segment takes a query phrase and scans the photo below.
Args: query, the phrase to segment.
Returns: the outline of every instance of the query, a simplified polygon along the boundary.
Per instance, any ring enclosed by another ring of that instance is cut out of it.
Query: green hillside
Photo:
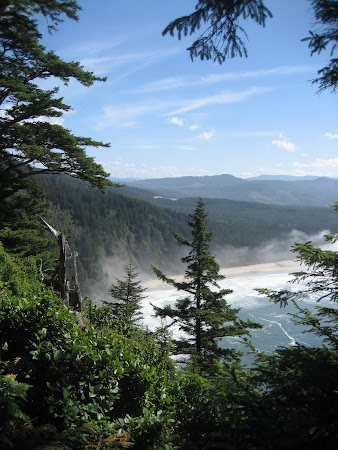
[[[338,199],[338,180],[324,177],[312,179],[254,179],[243,179],[226,174],[221,175],[207,176],[194,176],[174,178],[150,179],[125,183],[131,187],[138,188],[151,191],[155,195],[159,195],[169,198],[195,197],[229,199],[241,201],[246,201],[270,204],[311,206],[322,207],[330,206]]]
[[[208,199],[206,201],[206,208],[210,218],[214,221],[228,223],[238,223],[247,224],[253,227],[264,227],[271,226],[276,228],[276,234],[278,234],[277,229],[287,231],[291,231],[297,229],[307,233],[315,233],[324,229],[336,230],[338,224],[336,214],[332,208],[324,207],[289,206],[275,205],[270,205],[262,203],[246,202],[223,199]],[[159,206],[172,209],[178,212],[192,212],[196,203],[196,198],[182,198],[175,201],[164,199],[153,199],[152,201]]]
[[[174,230],[185,236],[187,232],[186,222],[188,213],[193,211],[197,202],[197,198],[186,198],[175,201],[160,199],[152,199],[152,205],[147,201],[130,197],[131,193],[129,188],[112,189],[105,194],[83,182],[64,176],[43,176],[38,177],[45,189],[47,201],[52,204],[49,219],[53,226],[67,235],[71,245],[79,254],[78,262],[80,277],[85,289],[89,289],[92,282],[102,280],[104,273],[102,266],[116,258],[120,261],[119,267],[132,255],[137,264],[143,272],[151,272],[151,264],[174,272],[180,256],[180,252],[171,233]],[[254,203],[215,199],[208,199],[206,206],[209,216],[208,221],[210,230],[214,233],[213,249],[219,250],[226,246],[255,248],[273,240],[285,240],[289,232],[296,229],[312,235],[326,229],[335,230],[337,221],[334,211],[330,208],[287,207]],[[219,263],[226,265],[239,263],[223,254]]]
[[[184,234],[186,229],[185,215],[173,211],[167,212],[143,201],[122,196],[119,189],[104,194],[97,189],[93,189],[86,183],[63,176],[39,176],[39,182],[44,186],[47,201],[51,203],[51,208],[48,219],[55,228],[64,232],[69,239],[70,244],[79,254],[78,262],[81,281],[86,283],[88,288],[88,282],[101,279],[103,275],[101,265],[105,263],[109,258],[116,257],[121,260],[121,268],[131,253],[143,271],[150,271],[150,264],[156,264],[162,267],[167,266],[174,258],[177,252],[174,245],[174,239],[171,234],[171,230],[178,229]]]

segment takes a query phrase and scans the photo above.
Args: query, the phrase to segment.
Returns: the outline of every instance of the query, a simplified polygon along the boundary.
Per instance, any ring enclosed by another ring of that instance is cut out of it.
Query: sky
[[[247,42],[248,58],[228,59],[221,65],[211,61],[191,60],[187,48],[197,36],[189,36],[179,40],[168,35],[163,38],[162,31],[169,22],[194,10],[196,0],[172,0],[168,1],[144,0],[78,0],[83,9],[79,16],[79,22],[66,20],[52,36],[45,33],[42,21],[43,44],[67,61],[78,60],[86,69],[108,79],[87,88],[72,80],[67,88],[61,86],[60,93],[73,109],[57,121],[75,134],[110,143],[110,148],[87,149],[87,155],[94,157],[114,178],[152,178],[215,175],[226,173],[242,178],[265,174],[310,175],[338,177],[338,120],[337,95],[328,92],[317,94],[317,87],[310,82],[329,59],[329,53],[311,56],[306,42],[300,42],[313,27],[313,18],[309,0],[267,0],[267,4],[273,15],[264,28],[249,22],[242,22],[248,36]]]

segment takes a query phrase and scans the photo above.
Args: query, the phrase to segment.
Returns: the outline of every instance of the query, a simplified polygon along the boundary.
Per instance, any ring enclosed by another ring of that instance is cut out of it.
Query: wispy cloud
[[[104,168],[107,171],[114,177],[127,178],[145,178],[178,177],[188,175],[207,175],[211,173],[204,169],[182,169],[175,166],[164,166],[154,167],[146,164],[138,165],[120,161],[98,161]]]
[[[102,129],[111,126],[119,126],[125,127],[129,124],[132,128],[136,126],[135,118],[163,109],[163,104],[159,102],[160,103],[154,103],[135,105],[128,106],[119,108],[105,107],[103,110],[103,115],[97,118],[95,126],[98,129]]]
[[[220,74],[210,74],[200,79],[205,84],[212,84],[224,81],[239,79],[248,78],[262,78],[274,76],[291,75],[296,73],[313,72],[314,67],[309,65],[303,65],[299,66],[281,66],[270,69],[263,69],[254,71],[236,72],[231,72]]]
[[[138,52],[129,53],[120,51],[118,55],[116,51],[107,54],[99,55],[91,55],[80,60],[82,65],[88,70],[94,71],[98,75],[106,74],[122,67],[130,67],[131,71],[139,70],[139,68],[144,68],[176,54],[178,50],[175,47],[166,51]]]
[[[304,163],[295,162],[294,161],[293,166],[299,168],[308,168],[321,170],[322,169],[338,170],[338,158],[330,158],[326,159],[318,158],[311,163],[306,164]]]
[[[103,115],[95,119],[97,129],[101,129],[112,125],[121,126],[124,124],[133,123],[137,117],[143,116],[150,113],[159,112],[170,119],[174,119],[174,123],[178,125],[182,119],[178,117],[180,114],[204,108],[213,105],[230,104],[244,101],[253,96],[263,94],[271,89],[259,88],[254,87],[245,91],[233,91],[222,92],[213,96],[184,100],[147,100],[147,103],[142,103],[135,105],[126,105],[119,108],[107,107],[103,108]]]
[[[285,136],[281,133],[278,140],[274,140],[273,139],[272,144],[277,146],[277,147],[287,151],[288,152],[294,152],[296,149],[297,148],[295,144],[292,142]]]
[[[201,86],[210,85],[220,83],[227,81],[246,79],[256,79],[279,76],[292,75],[299,73],[309,73],[314,71],[314,67],[309,65],[300,65],[298,66],[281,66],[270,69],[263,69],[254,71],[230,72],[217,74],[213,73],[201,77],[181,76],[166,78],[148,83],[133,90],[133,92],[142,93],[146,93],[162,91],[181,88]]]
[[[118,55],[100,56],[96,56],[85,58],[81,60],[81,64],[88,70],[94,71],[95,73],[100,75],[109,73],[111,71],[122,66],[130,65],[134,65],[138,62],[143,62],[146,55],[139,53],[130,53],[128,54]]]
[[[210,96],[189,100],[182,102],[183,106],[180,107],[176,110],[171,112],[170,115],[175,115],[184,113],[205,107],[205,106],[221,104],[228,104],[240,102],[246,100],[251,97],[257,95],[262,94],[271,90],[272,89],[266,88],[258,88],[254,87],[250,89],[243,91],[224,91],[216,95]]]
[[[62,50],[62,54],[66,52],[76,55],[77,58],[90,55],[97,55],[104,52],[108,52],[114,49],[114,51],[125,42],[125,38],[119,37],[110,37],[112,38],[99,41],[98,40],[94,41],[85,41],[80,44],[74,45],[70,45],[66,48]]]
[[[169,123],[172,124],[178,125],[180,127],[184,126],[183,125],[183,119],[177,117],[173,117],[169,119]]]
[[[338,139],[338,134],[326,133],[323,135],[327,137],[331,140],[334,139]]]
[[[196,125],[193,125],[189,126],[189,130],[193,132],[194,131],[196,131],[199,127],[199,126],[195,124]]]

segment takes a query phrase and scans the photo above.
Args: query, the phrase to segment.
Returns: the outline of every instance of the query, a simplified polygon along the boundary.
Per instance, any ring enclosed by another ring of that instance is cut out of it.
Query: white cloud
[[[190,127],[189,125],[189,130],[191,131],[195,131],[200,127],[197,125],[191,125]]]
[[[252,172],[242,172],[238,175],[240,175],[240,178],[246,179],[244,178],[250,178],[256,176],[256,173]]]
[[[233,80],[244,78],[259,78],[271,76],[290,75],[297,73],[312,72],[315,68],[312,66],[308,66],[303,65],[301,66],[281,66],[270,69],[263,69],[254,71],[238,72],[231,72],[220,74],[210,74],[200,80],[205,84],[212,84],[224,81]]]
[[[183,125],[183,119],[177,117],[173,117],[169,119],[169,123],[172,124],[178,125],[180,127],[184,126]]]
[[[119,108],[107,107],[103,108],[103,116],[96,118],[96,128],[101,129],[112,125],[121,126],[127,123],[134,122],[136,117],[151,113],[156,111],[160,111],[167,117],[173,115],[178,126],[181,120],[178,116],[182,113],[217,104],[229,104],[244,101],[252,96],[261,94],[271,89],[256,88],[254,87],[246,91],[233,92],[229,91],[212,96],[194,99],[184,100],[147,100],[147,103],[139,104],[123,105]],[[177,110],[168,112],[168,110],[174,108]]]
[[[299,168],[305,168],[324,169],[338,170],[338,158],[334,158],[324,159],[318,158],[313,162],[308,164],[295,162],[294,164],[293,162],[293,166]]]
[[[214,131],[209,131],[211,132],[204,132],[200,135],[197,137],[202,140],[208,141],[213,137],[215,133]]]
[[[182,169],[175,166],[163,166],[155,167],[145,164],[140,164],[136,165],[118,161],[97,161],[103,165],[104,169],[111,174],[111,176],[119,178],[139,178],[143,179],[150,178],[179,177],[189,175],[210,175],[210,171],[203,169],[192,169],[190,168]]]
[[[302,65],[298,66],[281,66],[270,69],[265,69],[253,71],[239,72],[230,72],[218,74],[211,74],[201,77],[182,77],[182,76],[166,78],[148,83],[132,91],[134,92],[142,93],[150,92],[163,91],[171,89],[217,84],[226,81],[254,78],[260,78],[272,76],[291,75],[297,73],[305,73],[312,72],[315,70],[313,66],[307,65]]]
[[[296,149],[297,148],[295,144],[293,143],[286,137],[281,133],[278,140],[274,140],[273,139],[272,144],[277,146],[277,147],[287,151],[288,152],[294,152]]]
[[[88,70],[94,71],[98,75],[106,74],[116,69],[121,70],[121,67],[130,67],[133,72],[140,68],[144,68],[166,58],[174,55],[178,52],[178,48],[172,48],[165,51],[141,52],[129,53],[120,51],[120,55],[115,52],[108,52],[108,55],[104,54],[95,56],[94,54],[80,60],[82,65]]]
[[[77,45],[72,45],[60,51],[64,54],[74,54],[78,58],[83,55],[95,55],[104,52],[109,52],[119,46],[124,43],[124,39],[120,37],[116,38],[106,39],[103,41],[91,41],[83,42]]]
[[[326,159],[322,158],[318,158],[313,161],[308,163],[293,162],[292,166],[294,169],[295,174],[304,176],[305,175],[312,175],[328,177],[333,177],[338,178],[338,158],[328,158]]]
[[[121,107],[120,109],[116,109],[109,107],[105,107],[103,110],[103,116],[99,117],[96,121],[96,128],[101,129],[113,125],[125,127],[129,125],[129,127],[135,127],[136,123],[134,119],[135,117],[142,116],[151,112],[160,110],[164,106],[160,103],[153,103],[151,104],[145,104],[141,105]]]
[[[331,140],[334,139],[338,139],[338,134],[326,133],[323,135],[327,137]]]
[[[237,103],[245,100],[255,95],[258,95],[271,90],[270,89],[253,87],[249,90],[237,92],[231,91],[225,91],[220,93],[216,95],[190,100],[182,102],[184,105],[175,111],[171,112],[171,114],[181,114],[186,112],[191,111],[211,105],[222,104],[226,104]]]
[[[187,82],[185,78],[183,77],[173,77],[169,78],[166,78],[152,82],[146,84],[138,88],[132,90],[132,92],[139,93],[146,93],[153,92],[164,91],[177,88],[186,86]]]
[[[81,59],[81,64],[88,70],[94,71],[96,74],[100,75],[105,74],[114,69],[126,65],[134,64],[143,60],[142,54],[134,53],[136,54],[127,54],[111,56],[94,56],[87,58]]]

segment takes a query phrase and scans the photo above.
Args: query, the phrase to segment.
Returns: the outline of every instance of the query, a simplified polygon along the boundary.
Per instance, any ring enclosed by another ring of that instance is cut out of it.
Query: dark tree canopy
[[[85,137],[75,136],[67,129],[57,123],[57,119],[72,108],[65,104],[62,97],[58,97],[58,88],[42,89],[40,81],[50,79],[57,79],[66,84],[73,78],[85,86],[91,86],[95,80],[103,80],[92,73],[84,70],[78,62],[65,62],[52,51],[47,51],[40,43],[41,35],[38,29],[38,14],[43,14],[47,21],[49,32],[54,31],[64,16],[76,20],[79,7],[75,1],[47,0],[28,1],[9,0],[1,2],[0,10],[0,163],[1,197],[6,198],[23,187],[23,180],[37,172],[64,173],[86,180],[102,189],[111,183],[107,178],[108,174],[91,158],[86,155],[85,148],[89,146],[99,147],[108,145]]]
[[[20,254],[38,254],[47,240],[41,236],[41,225],[36,216],[45,214],[43,195],[33,183],[31,176],[38,173],[65,174],[84,180],[101,189],[112,184],[102,166],[86,155],[86,148],[108,146],[91,138],[76,136],[69,130],[62,126],[60,119],[64,113],[71,109],[58,94],[58,87],[47,89],[41,87],[43,81],[67,83],[74,79],[86,87],[102,79],[83,69],[78,62],[63,60],[52,51],[48,51],[41,43],[42,35],[39,30],[39,18],[44,17],[49,32],[56,31],[59,24],[66,18],[77,20],[77,13],[80,8],[76,1],[48,0],[3,0],[0,4],[0,200],[1,204],[0,219],[0,237],[7,249]]]
[[[187,49],[190,53],[191,59],[197,58],[216,61],[221,64],[228,58],[247,56],[246,40],[247,36],[245,29],[241,24],[246,20],[250,20],[264,27],[267,19],[272,17],[272,14],[266,6],[264,0],[198,0],[195,7],[195,11],[189,15],[178,18],[170,23],[163,31],[163,35],[169,34],[174,36],[176,32],[179,39],[185,36],[199,33],[199,37]],[[318,72],[318,78],[314,79],[312,83],[318,83],[320,92],[326,89],[336,91],[338,80],[338,59],[333,57],[337,49],[338,37],[338,2],[334,0],[312,0],[311,4],[313,9],[316,31],[309,31],[309,36],[302,40],[307,41],[312,54],[318,54],[325,50],[329,50],[331,58],[328,64]]]
[[[312,0],[312,4],[314,13],[315,23],[317,31],[309,31],[310,36],[302,40],[307,41],[312,54],[319,54],[323,51],[328,50],[330,54],[331,58],[328,65],[318,71],[319,77],[313,80],[313,83],[317,83],[319,86],[319,92],[330,89],[334,92],[336,91],[338,84],[338,58],[332,57],[337,53],[338,45],[338,2],[335,0]]]
[[[170,304],[164,308],[154,307],[157,317],[172,319],[170,326],[178,322],[180,330],[188,336],[174,340],[176,354],[187,355],[195,370],[200,373],[205,372],[210,372],[215,362],[224,359],[232,360],[238,356],[235,351],[228,349],[223,349],[219,346],[221,338],[229,336],[239,336],[248,334],[248,329],[260,326],[249,321],[245,322],[241,321],[238,316],[239,310],[231,307],[227,302],[224,297],[233,291],[226,289],[220,289],[218,282],[225,277],[219,273],[220,267],[209,249],[213,234],[208,231],[206,222],[207,214],[204,206],[204,202],[200,199],[197,204],[194,214],[189,215],[190,219],[188,223],[191,239],[186,239],[176,233],[174,235],[179,244],[189,248],[189,254],[180,260],[186,265],[184,280],[179,282],[166,276],[157,268],[153,267],[156,276],[163,281],[173,286],[178,290],[187,293],[186,297],[177,299],[174,309]]]
[[[188,16],[184,16],[173,21],[166,27],[162,34],[170,33],[173,37],[176,30],[179,39],[183,36],[191,35],[199,31],[202,25],[206,24],[207,28],[202,32],[198,38],[188,49],[191,59],[197,57],[202,60],[206,59],[216,61],[220,64],[224,62],[227,57],[247,56],[247,50],[244,41],[247,37],[245,30],[240,24],[240,20],[251,19],[261,26],[265,26],[266,19],[272,16],[271,12],[267,9],[262,0],[199,0],[195,7],[195,12]]]

